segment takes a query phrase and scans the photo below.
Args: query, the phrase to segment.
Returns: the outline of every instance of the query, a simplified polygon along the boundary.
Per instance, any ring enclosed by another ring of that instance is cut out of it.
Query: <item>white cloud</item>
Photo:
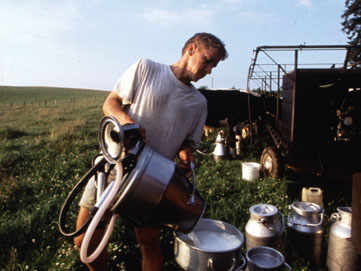
[[[213,13],[211,10],[207,10],[203,9],[203,10],[188,9],[181,11],[174,11],[155,8],[145,9],[143,13],[139,15],[149,22],[157,24],[163,27],[170,27],[175,25],[194,24],[198,24],[204,25],[208,24],[212,21]]]
[[[242,1],[240,0],[224,0],[222,1],[228,4],[238,4]]]
[[[248,22],[248,23],[251,22],[255,24],[261,24],[273,22],[273,21],[277,20],[276,17],[271,14],[266,13],[262,12],[246,11],[242,12],[239,12],[239,14],[241,21]]]
[[[58,2],[56,1],[25,1],[19,2],[13,1],[9,1],[1,6],[0,13],[0,39],[4,39],[14,43],[19,42],[28,44],[40,39],[56,40],[73,29],[76,22],[81,19],[80,12],[80,7],[72,0]]]
[[[302,6],[311,7],[312,5],[312,4],[311,0],[298,0],[297,6]]]

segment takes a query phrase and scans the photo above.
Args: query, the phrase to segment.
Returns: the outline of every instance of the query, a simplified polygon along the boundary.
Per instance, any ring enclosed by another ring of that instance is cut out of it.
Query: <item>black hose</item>
[[[83,187],[86,185],[90,178],[94,176],[97,172],[99,170],[105,165],[106,159],[103,157],[100,161],[93,166],[80,180],[74,187],[68,195],[61,209],[59,216],[58,223],[58,227],[61,234],[66,237],[74,237],[79,235],[83,233],[87,228],[96,212],[96,209],[92,209],[90,212],[90,215],[86,222],[77,230],[74,232],[67,232],[64,230],[65,218],[71,204],[74,199],[78,193],[82,191]]]

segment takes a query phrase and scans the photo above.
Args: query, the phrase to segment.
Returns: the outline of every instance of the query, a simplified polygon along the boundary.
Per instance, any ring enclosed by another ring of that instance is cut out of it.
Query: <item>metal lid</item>
[[[348,224],[351,224],[352,214],[352,207],[344,206],[341,207],[338,207],[337,210],[340,216],[340,220],[341,218],[342,222],[344,222]]]
[[[269,204],[258,204],[250,207],[249,209],[252,216],[261,217],[268,217],[276,215],[278,213],[278,209],[274,206]]]
[[[313,214],[322,212],[322,208],[317,204],[312,202],[306,202],[303,201],[299,202],[293,202],[291,206],[294,211],[300,215],[311,215]]]
[[[340,207],[338,207],[337,210],[339,212],[347,214],[352,214],[352,207],[344,206]]]

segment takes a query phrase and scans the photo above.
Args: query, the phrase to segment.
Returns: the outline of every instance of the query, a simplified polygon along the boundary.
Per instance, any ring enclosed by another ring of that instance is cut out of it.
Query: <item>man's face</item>
[[[217,66],[217,65],[220,60],[218,49],[210,47],[208,49],[201,45],[191,49],[193,50],[190,56],[188,65],[188,69],[190,73],[191,81],[195,82],[199,80],[205,76],[211,73],[213,68]]]

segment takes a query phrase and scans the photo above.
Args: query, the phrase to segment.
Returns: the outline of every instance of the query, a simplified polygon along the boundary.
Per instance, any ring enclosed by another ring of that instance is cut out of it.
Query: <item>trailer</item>
[[[348,58],[351,47],[347,45],[300,45],[296,46],[261,46],[256,48],[249,70],[246,89],[261,92],[265,98],[266,104],[264,114],[257,116],[251,115],[252,110],[249,110],[250,122],[256,122],[258,127],[270,138],[272,143],[264,147],[260,159],[264,174],[274,177],[282,177],[285,168],[317,175],[338,178],[349,176],[361,169],[361,70],[350,66]],[[254,106],[249,102],[250,109]],[[322,59],[321,54],[327,55]]]

